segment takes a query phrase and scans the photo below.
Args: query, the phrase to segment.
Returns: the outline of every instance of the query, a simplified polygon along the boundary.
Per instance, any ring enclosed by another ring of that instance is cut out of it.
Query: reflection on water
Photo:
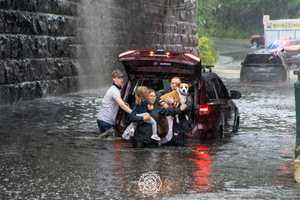
[[[198,145],[194,147],[192,151],[195,158],[191,159],[193,162],[195,166],[196,171],[193,172],[193,179],[194,179],[192,183],[193,187],[194,188],[200,191],[207,192],[211,192],[212,190],[213,183],[211,179],[212,179],[212,169],[213,165],[212,155],[209,154],[209,147],[204,145]]]
[[[212,175],[212,165],[211,152],[209,147],[205,145],[191,145],[188,147],[173,147],[146,149],[132,149],[128,143],[121,140],[116,140],[112,142],[114,150],[112,164],[112,175],[118,180],[115,184],[119,185],[121,191],[118,191],[123,198],[143,197],[143,195],[138,188],[138,181],[141,175],[147,172],[156,172],[160,177],[163,184],[161,190],[156,197],[158,198],[170,196],[180,193],[187,193],[208,192],[212,191],[213,182],[211,181]]]
[[[283,194],[288,193],[290,198],[300,197],[298,188],[293,181],[292,164],[294,156],[295,126],[294,100],[292,87],[286,86],[277,87],[264,85],[242,85],[236,80],[225,80],[226,84],[232,89],[240,90],[244,97],[236,102],[240,109],[241,121],[241,127],[239,133],[219,144],[205,144],[194,141],[185,147],[168,147],[137,149],[133,149],[130,144],[119,139],[111,141],[94,138],[97,128],[95,121],[96,108],[101,102],[99,91],[90,91],[82,93],[68,95],[64,97],[44,99],[21,103],[13,106],[0,106],[0,199],[141,199],[145,196],[138,189],[138,180],[143,173],[150,171],[156,172],[161,178],[163,185],[160,193],[148,199],[156,199],[178,197],[182,199],[219,199],[224,196],[228,199],[238,199],[244,197],[254,197],[259,191],[263,194],[259,199],[281,199]]]

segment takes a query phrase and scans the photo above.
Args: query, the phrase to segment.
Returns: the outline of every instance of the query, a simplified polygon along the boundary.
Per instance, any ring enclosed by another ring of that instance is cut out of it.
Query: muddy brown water
[[[243,84],[239,82],[237,67],[231,68],[226,66],[215,69],[223,78],[228,88],[241,91],[243,98],[235,101],[240,110],[241,120],[239,132],[221,142],[211,142],[189,141],[185,147],[169,147],[134,149],[126,142],[119,139],[107,140],[101,140],[94,137],[97,130],[95,119],[97,107],[101,102],[99,90],[81,92],[60,97],[56,97],[24,102],[11,106],[0,106],[0,199],[231,199],[300,199],[300,186],[293,181],[293,167],[295,140],[295,116],[293,80],[287,83],[257,84]],[[138,182],[142,174],[151,171],[159,175],[163,185],[156,196],[146,196],[139,190]]]
[[[295,135],[295,118],[293,88],[291,84],[275,85],[258,84],[246,85],[240,84],[238,79],[228,79],[224,78],[228,88],[240,90],[244,97],[236,102],[240,109],[241,119],[240,131],[236,134],[222,142],[200,142],[196,141],[188,143],[186,147],[170,147],[134,149],[126,142],[119,139],[113,140],[100,140],[95,138],[94,134],[97,130],[95,120],[96,108],[102,100],[97,97],[97,91],[79,93],[57,98],[42,99],[28,102],[23,102],[13,106],[0,106],[0,199],[134,199],[145,198],[138,188],[138,180],[143,173],[150,171],[156,172],[161,178],[163,185],[160,192],[152,198],[159,199],[163,198],[180,199],[238,199],[242,198],[251,199],[295,199],[300,198],[300,189],[293,179],[293,167]]]

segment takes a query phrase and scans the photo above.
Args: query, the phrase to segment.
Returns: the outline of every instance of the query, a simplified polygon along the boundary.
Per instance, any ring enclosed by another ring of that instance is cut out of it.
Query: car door
[[[125,121],[127,114],[128,113],[124,112],[120,107],[116,118],[116,124],[115,128],[117,133],[120,135],[124,131],[125,127]],[[124,101],[128,102],[128,98],[131,98],[130,92],[132,89],[135,82],[133,82],[129,80],[125,85],[121,91],[121,96]],[[132,106],[130,105],[129,105],[130,107]]]
[[[228,92],[225,86],[221,80],[222,79],[217,78],[213,78],[212,81],[216,90],[216,91],[220,105],[220,111],[222,114],[224,120],[224,124],[225,128],[228,128],[233,127],[234,123],[235,115],[235,110],[232,101],[229,96]]]
[[[208,80],[206,83],[206,91],[208,99],[208,104],[210,112],[209,117],[210,118],[209,120],[212,125],[212,123],[214,124],[213,127],[216,128],[220,123],[219,124],[221,117],[221,111],[222,103],[219,99],[217,94],[217,90],[216,89],[215,84],[212,80]]]

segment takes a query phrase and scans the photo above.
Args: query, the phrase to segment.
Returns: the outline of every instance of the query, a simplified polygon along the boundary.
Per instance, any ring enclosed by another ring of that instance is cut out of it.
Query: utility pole
[[[295,152],[294,171],[294,177],[296,181],[296,182],[300,183],[300,71],[298,70],[299,71],[294,71],[294,74],[298,76],[297,82],[294,84],[295,90],[295,94],[296,112],[296,143]]]

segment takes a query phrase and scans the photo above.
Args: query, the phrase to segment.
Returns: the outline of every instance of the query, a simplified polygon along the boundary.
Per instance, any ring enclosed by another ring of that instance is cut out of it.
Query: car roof
[[[188,52],[181,52],[169,51],[161,49],[155,50],[143,49],[145,50],[130,50],[119,54],[119,61],[123,63],[123,62],[138,61],[153,61],[168,62],[177,63],[188,66],[193,66],[197,65],[200,61],[200,58]]]
[[[165,78],[170,78],[176,76],[180,77],[181,76],[189,77],[191,78],[198,74],[199,71],[201,71],[201,62],[200,58],[190,53],[186,52],[176,52],[161,50],[155,50],[157,51],[149,50],[131,50],[120,54],[119,57],[119,61],[122,63],[129,78],[130,79],[134,79],[139,77],[150,78],[156,77]]]

